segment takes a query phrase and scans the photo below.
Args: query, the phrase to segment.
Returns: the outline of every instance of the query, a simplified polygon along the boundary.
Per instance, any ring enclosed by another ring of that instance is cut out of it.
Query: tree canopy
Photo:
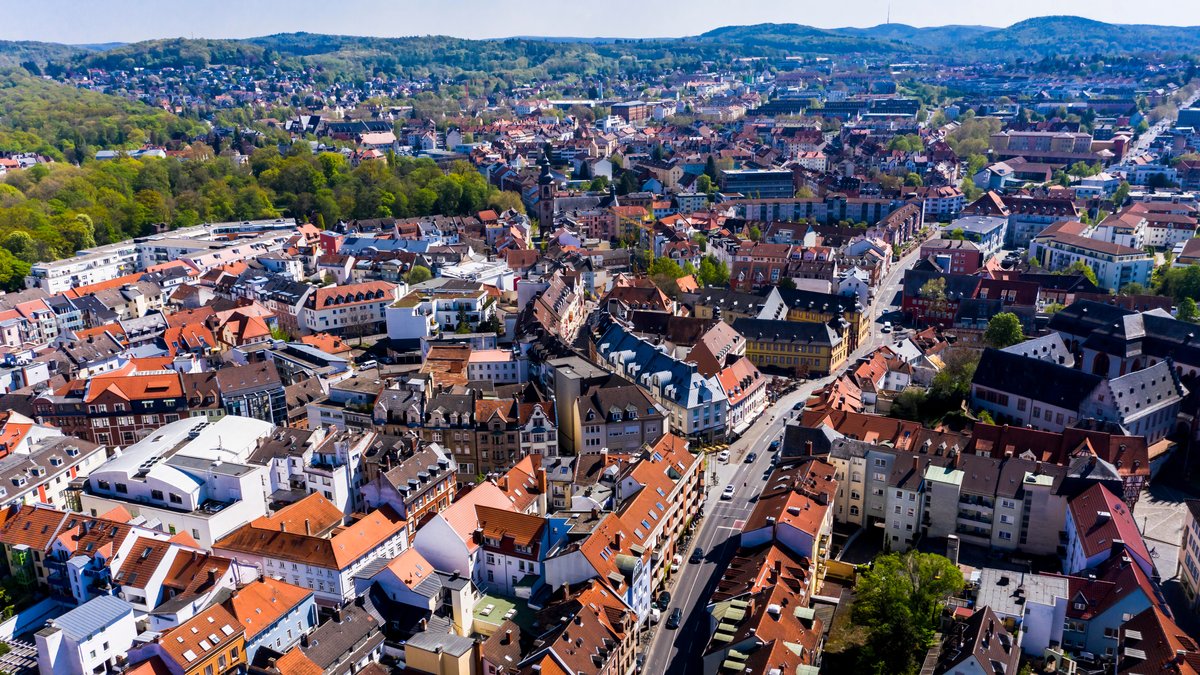
[[[990,346],[1000,349],[1022,342],[1025,338],[1020,321],[1016,315],[1010,312],[1001,312],[991,318],[984,333],[984,339]]]
[[[893,553],[881,555],[874,560],[870,568],[859,574],[852,614],[855,623],[867,628],[871,634],[867,645],[869,662],[881,666],[884,673],[906,673],[914,668],[918,654],[930,646],[942,604],[965,586],[962,573],[949,559],[939,555],[910,551],[902,554]]]

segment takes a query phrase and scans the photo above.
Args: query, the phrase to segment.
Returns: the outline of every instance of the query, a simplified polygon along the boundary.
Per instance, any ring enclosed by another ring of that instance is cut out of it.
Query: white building
[[[74,288],[112,280],[138,271],[139,251],[133,240],[120,243],[97,247],[63,260],[35,263],[25,280],[26,288],[41,288],[52,294],[58,294]]]
[[[487,350],[472,350],[468,359],[468,371],[467,375],[469,380],[489,380],[497,384],[509,384],[522,383],[528,381],[528,359],[515,354],[510,350],[491,349]]]
[[[372,333],[385,325],[387,308],[395,303],[404,289],[404,285],[380,281],[366,282],[320,288],[308,295],[297,319],[299,328],[306,333],[328,332],[336,334],[365,332]]]
[[[465,260],[461,263],[440,268],[439,273],[441,277],[481,283],[508,291],[514,290],[514,272],[503,259],[491,261]]]
[[[171,533],[188,532],[202,547],[209,548],[219,538],[266,513],[267,469],[245,463],[260,439],[269,435],[275,427],[270,422],[235,416],[227,416],[211,423],[204,417],[192,417],[169,423],[92,471],[82,495],[82,510],[94,514],[107,512],[117,506],[124,507],[132,515],[156,522]]]
[[[47,622],[46,626],[35,634],[38,672],[42,675],[56,675],[62,673],[86,673],[107,672],[116,667],[118,657],[124,657],[131,647],[138,632],[131,604],[113,596],[102,595]]]
[[[477,586],[482,585],[483,573],[480,563],[481,541],[476,540],[475,533],[478,524],[477,505],[515,512],[511,502],[501,489],[492,482],[484,482],[457,500],[447,509],[432,516],[417,532],[412,544],[435,569],[450,573],[457,572],[473,581]]]

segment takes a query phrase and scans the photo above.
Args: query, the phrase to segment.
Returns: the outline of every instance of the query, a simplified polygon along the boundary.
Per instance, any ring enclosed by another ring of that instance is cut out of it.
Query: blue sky
[[[718,26],[766,22],[799,23],[824,27],[867,26],[883,23],[892,4],[892,21],[920,26],[955,24],[1007,25],[1027,18],[1049,14],[1075,14],[1109,22],[1200,25],[1200,1],[1173,0],[1148,6],[1156,9],[1151,16],[1137,17],[1129,0],[1010,0],[1001,4],[955,0],[852,0],[841,2],[802,0],[657,0],[576,0],[540,2],[536,0],[213,0],[0,0],[0,40],[40,40],[71,43],[125,42],[164,37],[245,37],[291,31],[382,36],[441,34],[472,38],[522,35],[643,37],[694,35]]]

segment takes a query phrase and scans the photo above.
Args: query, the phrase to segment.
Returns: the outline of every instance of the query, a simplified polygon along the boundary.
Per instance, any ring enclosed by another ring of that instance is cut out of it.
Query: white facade
[[[266,468],[242,463],[256,447],[259,439],[270,434],[274,427],[271,423],[244,417],[227,416],[211,423],[204,417],[186,418],[166,425],[92,471],[82,498],[83,509],[96,515],[121,505],[132,514],[159,521],[170,533],[187,532],[203,547],[208,548],[217,539],[258,517],[266,514],[268,478]]]
[[[62,673],[85,673],[104,672],[106,666],[115,666],[116,658],[127,654],[138,632],[131,605],[113,596],[101,596],[51,621],[36,634],[37,664],[40,675],[56,675]]]
[[[468,380],[489,380],[497,384],[514,384],[528,381],[528,359],[515,355],[511,350],[490,349],[492,350],[471,350],[468,361]]]
[[[38,263],[32,266],[30,274],[25,278],[26,288],[41,288],[52,294],[57,294],[74,288],[112,280],[125,275],[138,271],[139,252],[134,242],[129,241],[95,248],[76,256],[57,261]]]

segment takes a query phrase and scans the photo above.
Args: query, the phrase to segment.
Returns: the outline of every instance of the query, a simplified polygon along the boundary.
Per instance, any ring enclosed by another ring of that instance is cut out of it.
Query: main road
[[[704,506],[704,517],[689,546],[702,548],[705,554],[702,562],[694,564],[685,560],[670,589],[671,600],[651,639],[643,669],[645,673],[679,674],[699,672],[702,654],[710,636],[707,601],[738,546],[738,534],[754,507],[754,498],[760,494],[769,475],[771,455],[769,447],[771,441],[780,438],[794,406],[804,401],[813,391],[833,380],[831,376],[807,382],[771,405],[729,449],[731,455],[728,464],[718,463],[715,457],[711,458],[709,497]],[[868,341],[850,356],[850,364],[872,350],[891,335],[881,332],[880,313],[897,309],[903,272],[915,261],[918,248],[895,264],[878,288],[876,301],[870,311],[872,327]],[[678,629],[667,629],[666,620],[677,607],[683,611],[683,620]],[[734,493],[730,500],[719,498],[727,485],[733,485]],[[758,453],[755,461],[747,464],[744,460],[751,451]]]

